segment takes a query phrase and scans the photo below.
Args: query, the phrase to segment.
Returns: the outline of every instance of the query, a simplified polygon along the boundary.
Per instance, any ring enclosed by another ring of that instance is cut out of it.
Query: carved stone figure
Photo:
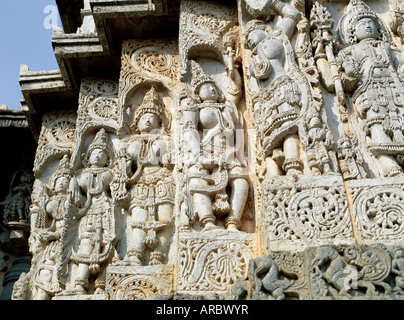
[[[83,161],[84,169],[80,172],[75,184],[75,201],[79,208],[75,216],[79,221],[77,238],[78,244],[77,252],[74,248],[70,259],[77,265],[72,277],[73,287],[65,293],[86,294],[89,287],[89,279],[90,275],[98,275],[95,293],[103,292],[105,285],[105,273],[99,271],[105,271],[102,265],[111,258],[114,252],[114,242],[116,237],[115,228],[114,205],[110,193],[110,184],[113,178],[110,166],[113,160],[114,154],[108,135],[105,129],[100,129],[97,133],[93,141],[89,146]]]
[[[327,174],[331,173],[331,170],[329,157],[328,150],[330,150],[333,144],[333,138],[330,131],[323,125],[319,116],[314,114],[310,119],[308,125],[308,131],[307,138],[308,142],[307,149],[307,156],[309,164],[313,171],[315,175],[321,175],[321,173]]]
[[[239,278],[231,288],[230,297],[233,300],[284,300],[294,298],[305,299],[307,295],[307,284],[304,267],[305,264],[301,253],[279,252],[273,252],[269,255],[250,259],[248,265],[248,273],[245,279]]]
[[[341,250],[330,246],[322,246],[317,248],[315,255],[311,262],[312,272],[311,278],[313,290],[317,295],[324,297],[330,295],[335,297],[342,296],[376,296],[382,294],[387,295],[391,293],[392,289],[387,280],[391,270],[391,261],[390,254],[386,247],[382,245],[376,245],[371,247],[350,246]]]
[[[129,206],[130,222],[132,229],[132,246],[128,252],[131,262],[143,266],[146,262],[145,257],[146,249],[150,251],[149,265],[165,264],[170,245],[174,222],[174,210],[175,186],[171,171],[168,167],[170,158],[170,141],[168,136],[163,135],[170,127],[171,117],[167,116],[167,111],[155,88],[151,87],[145,96],[142,103],[136,110],[134,122],[134,126],[138,135],[132,137],[127,151],[130,158],[128,165],[135,169],[127,183],[130,194]]]
[[[403,293],[404,287],[404,248],[400,246],[395,248],[394,248],[393,252],[392,267],[392,272],[395,276],[395,288],[392,289],[395,291],[401,293]]]
[[[237,129],[242,129],[240,117],[237,110],[237,104],[239,92],[236,92],[237,96],[233,96],[234,100],[223,100],[223,95],[219,92],[217,84],[201,67],[197,62],[191,60],[192,79],[190,85],[190,98],[184,98],[181,103],[182,121],[182,139],[186,161],[186,170],[185,183],[189,198],[188,202],[191,219],[196,213],[204,231],[216,229],[216,217],[225,217],[225,226],[227,230],[237,231],[240,227],[240,222],[248,195],[249,185],[244,175],[243,168],[237,156],[237,147],[243,150],[244,146],[238,146],[234,141],[237,137]],[[231,188],[230,197],[225,189],[229,186]]]
[[[291,57],[293,50],[289,41],[301,16],[300,12],[291,6],[279,1],[265,1],[261,2],[253,1],[246,1],[246,8],[254,18],[266,14],[270,15],[276,13],[283,16],[282,22],[274,28],[260,21],[250,20],[248,29],[246,41],[252,51],[251,63],[249,68],[251,76],[251,88],[253,96],[254,111],[258,133],[264,153],[268,175],[273,176],[282,175],[282,169],[286,174],[302,173],[303,167],[300,154],[298,128],[296,120],[300,115],[302,107],[302,93],[295,80],[291,76]],[[255,8],[258,3],[260,8]]]
[[[0,127],[31,130],[38,142],[35,159],[29,149],[21,153],[21,164],[33,161],[34,182],[30,170],[16,172],[3,192],[0,232],[0,299],[11,297],[15,300],[106,300],[171,299],[306,300],[361,300],[404,299],[404,40],[404,0],[235,0],[75,1],[58,1],[66,35],[56,31],[54,45],[61,71],[33,72],[23,66],[21,82],[24,99],[21,112],[0,111]],[[6,153],[2,169],[17,167],[17,162],[10,165]]]
[[[363,178],[367,177],[367,174],[363,167],[364,162],[362,154],[357,145],[357,138],[352,138],[345,136],[339,140],[339,149],[338,158],[340,166],[341,171],[344,179],[347,180]]]
[[[73,243],[72,235],[74,235],[76,225],[72,220],[74,212],[76,208],[69,193],[70,182],[73,177],[72,173],[69,167],[69,159],[66,155],[60,162],[59,167],[51,177],[48,184],[50,193],[50,197],[44,205],[44,210],[42,210],[36,218],[35,227],[32,231],[31,236],[42,248],[41,252],[38,249],[35,253],[32,271],[33,277],[33,285],[36,291],[32,294],[35,300],[47,300],[64,289],[65,285],[67,269],[71,247]]]
[[[401,0],[390,0],[389,3],[390,3],[390,7],[391,19],[390,26],[393,32],[399,36],[402,43],[403,43],[404,37],[404,2]]]
[[[18,170],[13,176],[11,181],[9,193],[6,198],[4,202],[4,211],[3,218],[5,222],[5,225],[16,223],[20,223],[27,224],[30,217],[29,212],[29,208],[31,203],[30,199],[30,195],[32,190],[33,174],[27,170],[23,169],[24,170]]]
[[[279,300],[284,300],[285,298],[284,290],[288,288],[292,285],[294,281],[284,280],[280,280],[279,270],[276,262],[268,257],[260,257],[251,261],[249,266],[251,274],[253,278],[253,283],[254,289],[258,292],[263,290],[268,292],[274,299]]]
[[[338,25],[343,44],[347,47],[339,52],[338,59],[343,71],[342,81],[346,93],[352,93],[352,100],[357,113],[364,123],[366,131],[368,149],[378,160],[382,169],[382,176],[393,176],[402,173],[402,169],[398,163],[396,158],[404,149],[402,110],[403,104],[403,93],[404,87],[400,81],[397,69],[403,61],[403,55],[392,47],[388,30],[374,12],[362,0],[352,0],[346,8],[345,13]]]

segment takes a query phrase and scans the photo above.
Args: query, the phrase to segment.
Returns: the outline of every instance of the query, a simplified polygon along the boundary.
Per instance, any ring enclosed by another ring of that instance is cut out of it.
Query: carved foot
[[[150,254],[150,259],[151,257],[149,264],[152,265],[159,265],[163,264],[166,259],[166,254],[156,251],[155,251]]]
[[[207,222],[202,230],[204,232],[216,230],[217,230],[221,228],[217,226],[212,222]]]
[[[236,232],[240,232],[238,229],[236,224],[234,224],[230,223],[230,225],[229,223],[226,229],[227,231]]]

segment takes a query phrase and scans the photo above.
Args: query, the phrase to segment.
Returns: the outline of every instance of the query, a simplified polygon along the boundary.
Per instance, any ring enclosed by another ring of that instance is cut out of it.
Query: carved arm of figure
[[[301,19],[302,15],[297,9],[290,5],[281,1],[277,0],[265,0],[261,1],[253,0],[246,0],[247,9],[252,16],[257,19],[266,20],[265,16],[270,16],[275,13],[281,15],[284,19],[280,22],[278,26],[284,31],[288,38],[292,36],[295,28],[300,19]]]
[[[70,206],[74,206],[76,208],[80,208],[83,206],[84,202],[83,196],[81,192],[79,184],[76,178],[73,178],[70,183],[69,190],[69,198]],[[78,220],[80,220],[84,214],[84,210],[76,210],[73,215],[72,218],[74,218]]]
[[[302,17],[302,15],[297,9],[290,5],[282,2],[280,1],[274,0],[276,1],[273,1],[272,7],[276,13],[277,13],[285,18],[279,23],[279,27],[284,31],[288,38],[291,38],[294,32],[295,28],[299,21]]]
[[[187,150],[186,151],[187,154],[184,154],[184,163],[187,167],[200,161],[201,152],[200,141],[200,136],[198,130],[199,114],[198,107],[192,104],[191,100],[187,98],[181,101],[182,118],[182,122],[183,130],[182,135],[183,143]]]
[[[340,67],[341,77],[342,84],[345,91],[350,92],[354,90],[359,80],[359,75],[358,68],[353,57],[347,54],[343,51],[341,51],[336,61]]]

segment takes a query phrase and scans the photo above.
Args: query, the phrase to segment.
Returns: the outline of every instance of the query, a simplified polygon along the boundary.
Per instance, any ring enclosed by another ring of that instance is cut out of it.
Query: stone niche
[[[31,270],[22,275],[14,288],[13,299],[133,300],[142,299],[383,299],[403,299],[403,206],[404,166],[403,7],[401,1],[280,1],[262,0],[214,1],[180,0],[178,16],[179,35],[171,38],[127,39],[122,42],[119,73],[114,79],[94,76],[81,79],[77,111],[44,114],[34,168],[35,179],[32,192],[30,251],[33,255]]]

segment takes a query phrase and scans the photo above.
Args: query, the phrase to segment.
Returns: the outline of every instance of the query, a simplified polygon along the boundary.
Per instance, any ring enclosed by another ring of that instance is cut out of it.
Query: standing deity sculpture
[[[73,242],[74,229],[77,226],[72,219],[76,208],[72,200],[69,190],[70,182],[73,177],[72,173],[69,167],[69,159],[66,155],[60,162],[58,169],[51,176],[47,187],[49,191],[49,196],[42,206],[42,210],[39,210],[35,220],[35,226],[31,231],[31,241],[36,242],[36,247],[41,249],[34,252],[32,272],[32,280],[35,291],[32,295],[35,300],[48,300],[55,295],[61,292],[65,287],[66,278],[70,252]]]
[[[261,2],[253,1],[246,1],[246,8],[252,17],[262,19],[262,14],[270,16],[276,13],[284,17],[277,26],[273,27],[265,22],[257,20],[251,20],[248,24],[246,35],[246,42],[252,52],[250,67],[250,85],[252,92],[255,118],[259,137],[263,150],[268,175],[273,176],[282,175],[282,172],[289,174],[302,173],[303,167],[300,152],[300,146],[297,120],[301,114],[302,104],[302,93],[296,80],[293,76],[295,67],[293,60],[294,53],[289,40],[293,34],[297,24],[301,17],[301,13],[291,6],[280,1],[265,1]]]
[[[330,175],[331,171],[328,150],[332,148],[333,142],[333,138],[331,133],[325,126],[321,121],[319,115],[315,114],[311,115],[309,114],[308,130],[307,139],[308,148],[307,153],[307,158],[310,166],[312,170],[315,175],[319,175],[323,172]]]
[[[11,183],[9,192],[4,202],[4,211],[3,218],[6,225],[13,223],[20,223],[27,224],[30,218],[29,214],[29,210],[31,202],[30,199],[30,195],[32,190],[32,186],[33,174],[26,169],[22,169],[17,171],[13,176]]]
[[[193,220],[197,215],[203,231],[218,229],[216,218],[225,218],[224,225],[227,230],[238,231],[241,226],[241,220],[244,210],[249,190],[249,184],[245,177],[243,165],[238,157],[243,151],[244,146],[236,141],[240,133],[244,135],[241,118],[237,109],[239,98],[239,90],[229,90],[226,100],[214,80],[208,75],[196,61],[191,60],[191,74],[192,78],[189,84],[188,96],[181,100],[182,141],[184,149],[185,165],[185,193],[188,198],[186,202],[189,220]],[[237,87],[237,81],[241,79],[237,75],[233,77]]]
[[[340,68],[340,78],[344,92],[352,94],[352,101],[354,109],[364,124],[367,148],[375,157],[380,165],[382,176],[394,176],[403,172],[400,166],[400,155],[404,149],[404,126],[402,117],[403,109],[403,96],[404,88],[399,75],[399,68],[402,64],[404,57],[402,53],[395,50],[391,43],[390,34],[384,24],[370,8],[362,0],[351,0],[339,22],[338,27],[343,47],[339,52],[336,61]]]
[[[127,152],[129,156],[128,163],[128,172],[133,172],[126,183],[129,188],[129,206],[130,224],[132,231],[131,247],[128,251],[129,260],[136,265],[144,265],[146,261],[146,250],[150,251],[149,265],[165,264],[168,256],[174,222],[174,211],[175,185],[169,165],[170,155],[170,140],[165,131],[170,129],[171,123],[171,117],[162,100],[153,86],[144,97],[142,104],[136,109],[133,125],[136,135],[131,137]]]
[[[89,279],[91,275],[96,275],[95,288],[95,294],[103,292],[105,284],[105,271],[104,264],[111,259],[114,252],[114,245],[116,240],[115,219],[115,206],[112,198],[110,194],[110,184],[113,179],[113,175],[111,167],[114,159],[114,151],[106,130],[102,128],[97,133],[93,141],[89,146],[86,154],[83,154],[84,158],[83,163],[84,167],[74,181],[74,200],[78,208],[75,219],[79,220],[79,224],[77,233],[77,247],[72,252],[70,259],[78,268],[73,268],[72,279],[72,288],[66,291],[66,294],[86,294],[89,287]]]

